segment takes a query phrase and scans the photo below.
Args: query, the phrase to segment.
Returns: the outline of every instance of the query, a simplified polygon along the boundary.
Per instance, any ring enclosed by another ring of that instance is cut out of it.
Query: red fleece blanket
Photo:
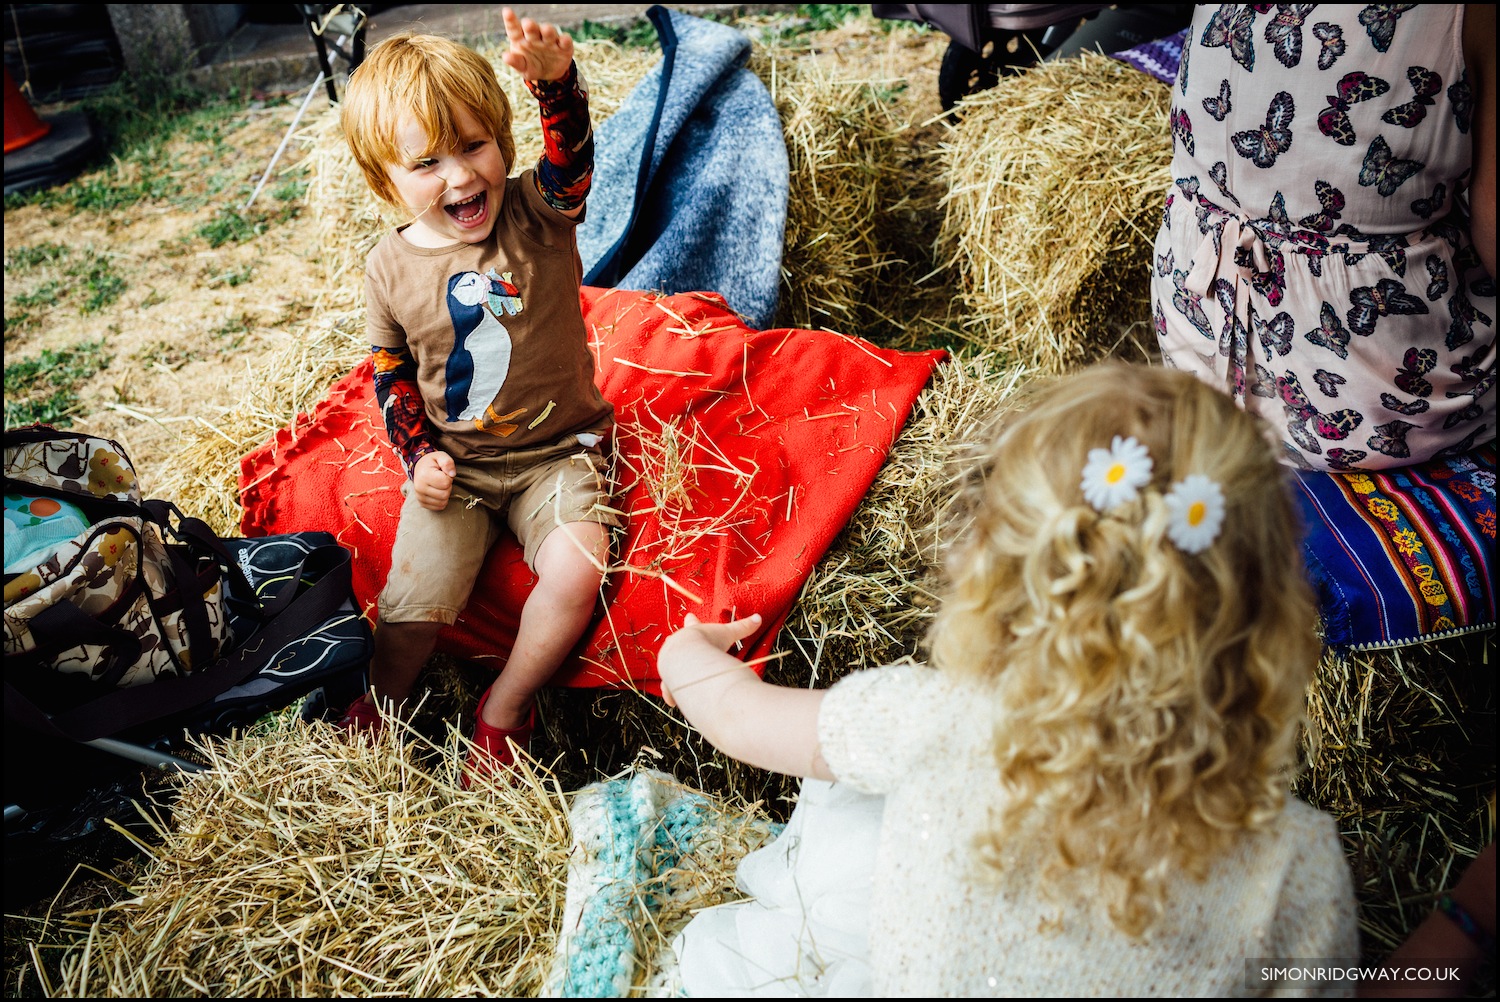
[[[574,686],[633,686],[657,694],[656,651],[689,610],[704,620],[760,612],[764,627],[740,652],[749,661],[767,654],[805,579],[864,497],[942,352],[902,353],[839,334],[792,329],[752,331],[714,294],[667,295],[584,288],[582,298],[602,393],[616,407],[614,506],[627,514],[627,528],[617,541],[601,614],[553,683]],[[353,552],[355,596],[369,614],[384,583],[401,502],[399,463],[387,442],[366,361],[337,383],[323,402],[241,461],[242,532],[247,536],[310,530],[330,531]],[[490,555],[466,610],[438,640],[441,651],[502,666],[511,648],[521,608],[535,581],[508,533]]]

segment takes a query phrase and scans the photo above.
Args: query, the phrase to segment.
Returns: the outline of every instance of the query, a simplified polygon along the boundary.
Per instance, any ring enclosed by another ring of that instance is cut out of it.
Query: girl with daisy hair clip
[[[733,994],[736,986],[794,982],[809,993],[863,986],[880,995],[1227,995],[1276,990],[1249,959],[1359,956],[1353,888],[1333,820],[1288,794],[1307,688],[1318,654],[1314,599],[1302,573],[1296,512],[1270,434],[1228,397],[1181,371],[1111,363],[1033,386],[1018,407],[1001,416],[965,474],[928,661],[852,672],[824,691],[766,685],[724,649],[750,632],[747,622],[691,623],[668,639],[659,658],[665,694],[723,751],[752,764],[809,777],[785,836],[741,865],[740,886],[758,899],[702,913],[678,943],[688,992]],[[1348,994],[1351,985],[1298,983],[1298,992]]]

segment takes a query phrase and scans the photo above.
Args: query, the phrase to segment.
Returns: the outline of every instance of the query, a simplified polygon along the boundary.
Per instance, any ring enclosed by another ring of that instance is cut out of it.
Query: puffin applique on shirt
[[[498,274],[492,269],[485,275],[472,271],[456,274],[449,279],[447,303],[454,330],[454,345],[445,367],[445,403],[448,422],[471,421],[476,429],[505,438],[517,430],[516,420],[527,412],[525,406],[500,416],[491,406],[504,385],[510,368],[512,348],[511,337],[500,317],[519,315],[525,307],[511,273]]]

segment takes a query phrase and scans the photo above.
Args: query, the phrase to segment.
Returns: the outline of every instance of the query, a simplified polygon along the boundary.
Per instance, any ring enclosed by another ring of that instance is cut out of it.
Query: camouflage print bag
[[[54,694],[86,698],[102,689],[132,687],[187,673],[215,662],[229,637],[224,571],[217,553],[183,528],[197,520],[185,519],[169,503],[142,500],[134,470],[121,447],[110,440],[38,426],[5,433],[4,456],[7,527],[4,646],[8,681],[23,675],[51,674]],[[90,524],[32,567],[11,572],[12,513],[29,505],[45,512],[58,509],[57,501],[76,506]]]

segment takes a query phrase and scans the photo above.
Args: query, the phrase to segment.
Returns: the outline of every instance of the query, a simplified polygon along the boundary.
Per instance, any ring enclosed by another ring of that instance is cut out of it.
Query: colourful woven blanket
[[[1491,443],[1468,455],[1380,473],[1299,473],[1298,480],[1305,524],[1304,557],[1319,596],[1326,643],[1337,647],[1382,648],[1422,642],[1446,635],[1492,628],[1497,620],[1492,568],[1495,539],[1495,447]]]
[[[862,500],[942,352],[902,353],[830,332],[749,329],[715,294],[670,295],[584,288],[583,301],[601,391],[616,407],[614,506],[627,514],[627,529],[617,538],[602,616],[553,683],[576,686],[633,685],[657,693],[655,655],[664,637],[691,611],[703,619],[760,611],[765,625],[741,653],[750,659],[767,653],[807,576]],[[315,530],[330,531],[354,553],[354,594],[368,613],[387,576],[403,480],[375,403],[368,360],[335,385],[323,402],[241,461],[242,530],[246,536]],[[491,553],[468,607],[439,640],[439,650],[501,667],[509,654],[523,603],[535,581],[509,532]]]

